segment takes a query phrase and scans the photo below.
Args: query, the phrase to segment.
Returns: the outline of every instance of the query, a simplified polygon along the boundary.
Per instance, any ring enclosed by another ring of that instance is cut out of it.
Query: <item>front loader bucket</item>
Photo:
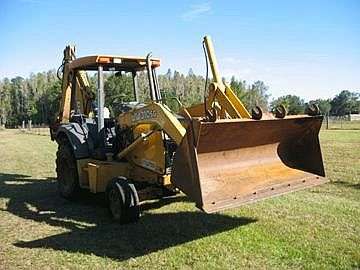
[[[290,116],[284,119],[252,120],[248,119],[232,120],[219,120],[215,122],[202,122],[195,120],[188,126],[186,135],[176,151],[171,178],[172,182],[191,199],[196,202],[197,207],[209,213],[238,206],[242,204],[300,189],[320,184],[326,182],[318,135],[322,121],[322,116]]]

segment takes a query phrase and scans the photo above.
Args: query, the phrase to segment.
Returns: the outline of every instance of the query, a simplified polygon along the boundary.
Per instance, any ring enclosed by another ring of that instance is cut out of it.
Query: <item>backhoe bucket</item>
[[[290,116],[282,119],[253,120],[249,119],[229,120],[218,120],[214,122],[202,122],[195,120],[188,126],[186,135],[175,154],[171,181],[192,200],[196,202],[197,207],[209,213],[234,207],[261,199],[308,187],[326,182],[318,135],[322,121],[322,116]]]

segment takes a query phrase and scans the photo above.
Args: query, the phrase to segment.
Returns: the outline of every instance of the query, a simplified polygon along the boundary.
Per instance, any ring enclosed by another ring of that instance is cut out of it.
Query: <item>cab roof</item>
[[[121,56],[97,55],[87,56],[78,58],[74,60],[70,63],[70,69],[93,70],[97,70],[99,65],[102,65],[104,71],[128,71],[126,72],[135,71],[141,71],[146,69],[147,62],[145,57]],[[160,59],[156,58],[151,58],[152,68],[156,68],[160,66]]]

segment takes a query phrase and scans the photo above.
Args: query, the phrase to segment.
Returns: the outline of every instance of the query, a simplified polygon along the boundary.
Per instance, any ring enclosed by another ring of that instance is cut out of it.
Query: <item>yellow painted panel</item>
[[[147,169],[163,174],[165,171],[165,150],[162,137],[163,135],[161,131],[156,131],[145,140],[140,143],[129,155],[130,159],[136,164]],[[142,124],[135,127],[134,134],[135,138],[141,134],[141,133],[145,133],[151,130],[151,125],[147,124]]]
[[[123,176],[128,178],[130,173],[130,169],[131,167],[129,163],[125,162],[117,162],[101,161],[90,159],[89,158],[88,162],[81,162],[80,164],[78,160],[79,171],[81,171],[81,174],[87,174],[87,176],[82,175],[79,179],[87,179],[88,187],[92,193],[104,192],[109,181],[118,176]],[[82,188],[87,188],[83,184]]]
[[[225,92],[225,94],[236,109],[239,113],[242,118],[251,118],[250,114],[247,110],[243,104],[228,85],[226,85]]]

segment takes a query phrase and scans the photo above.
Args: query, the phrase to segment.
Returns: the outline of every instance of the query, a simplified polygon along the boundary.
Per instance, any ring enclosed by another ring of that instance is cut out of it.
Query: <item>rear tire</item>
[[[106,197],[111,215],[113,219],[122,224],[131,223],[138,221],[140,217],[139,198],[135,186],[124,177],[117,177],[108,183],[106,191]]]
[[[57,150],[56,166],[58,189],[61,196],[67,199],[75,199],[80,191],[77,168],[76,161],[72,150],[70,145],[67,140],[64,139],[59,141],[58,152]]]

